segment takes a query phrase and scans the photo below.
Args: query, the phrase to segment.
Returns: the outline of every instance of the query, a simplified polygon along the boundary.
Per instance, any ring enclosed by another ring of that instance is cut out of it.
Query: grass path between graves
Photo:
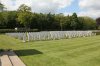
[[[100,36],[87,37],[81,38],[66,39],[60,40],[44,41],[36,41],[23,43],[21,40],[15,39],[11,37],[4,35],[0,35],[0,49],[13,49],[22,60],[27,66],[100,66]]]

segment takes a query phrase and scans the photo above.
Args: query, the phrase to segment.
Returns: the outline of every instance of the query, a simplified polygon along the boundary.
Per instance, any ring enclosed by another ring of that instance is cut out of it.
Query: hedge
[[[0,33],[6,33],[19,32],[26,32],[26,30],[24,29],[18,29],[17,31],[14,29],[0,29]],[[38,32],[40,30],[36,29],[28,29],[27,32]]]

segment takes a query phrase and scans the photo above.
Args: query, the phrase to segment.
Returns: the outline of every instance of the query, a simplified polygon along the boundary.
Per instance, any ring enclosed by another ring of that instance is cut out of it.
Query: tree
[[[46,15],[46,26],[47,24],[46,28],[50,30],[52,29],[52,31],[55,25],[53,24],[55,19],[55,17],[54,19],[55,15],[50,13]]]
[[[63,30],[63,26],[65,21],[65,16],[61,13],[56,15],[56,21],[59,23],[60,27],[61,32]]]
[[[0,4],[0,12],[3,12],[5,7],[4,6],[1,2]]]
[[[83,17],[78,17],[79,23],[79,30],[84,30],[84,26],[85,20]]]
[[[99,30],[100,28],[100,17],[96,19],[96,24]]]
[[[0,28],[7,28],[14,29],[16,27],[21,27],[21,28],[25,27],[27,32],[28,27],[29,28],[34,29],[38,29],[42,31],[44,30],[48,30],[46,31],[51,30],[83,30],[96,29],[96,23],[97,20],[97,24],[99,27],[100,19],[100,18],[96,18],[98,19],[95,21],[93,18],[87,17],[78,17],[76,13],[72,13],[74,14],[71,16],[67,15],[69,16],[65,16],[61,13],[59,14],[55,14],[47,13],[49,14],[37,13],[33,13],[31,12],[31,8],[23,4],[18,8],[18,11],[6,11],[0,12]]]
[[[63,25],[65,31],[66,30],[70,30],[71,28],[70,23],[71,25],[71,16],[67,15],[69,16],[65,16],[65,20],[64,18],[65,21]]]
[[[38,29],[42,30],[41,31],[46,29],[47,24],[46,21],[47,23],[46,19],[46,15],[41,13],[39,14],[38,15],[37,21],[38,25]]]
[[[38,22],[37,22],[39,17],[37,16],[40,14],[34,13],[32,15],[32,19],[30,24],[30,28],[32,29],[35,28],[33,29],[38,29]]]
[[[26,29],[30,27],[30,25],[32,18],[31,8],[27,6],[24,4],[22,4],[18,9],[18,15],[17,13],[18,19],[17,17],[18,22],[21,22],[19,23],[24,25]]]
[[[76,13],[72,13],[74,14],[71,16],[71,24],[70,25],[73,30],[79,29],[78,28],[79,23],[78,18]]]
[[[31,7],[26,6],[28,5],[23,4],[19,6],[18,11],[21,12],[31,12]]]
[[[86,16],[82,17],[84,18],[83,29],[88,30],[90,30],[93,29],[91,30],[96,29],[96,21],[92,18]]]
[[[7,26],[7,28],[13,29],[18,26],[16,25],[18,24],[16,20],[17,16],[17,12],[15,11],[7,11],[9,12],[5,12],[7,13],[5,19],[8,19],[6,20]]]
[[[0,11],[0,28],[2,28],[4,23],[3,20],[4,20],[3,17],[2,13]]]

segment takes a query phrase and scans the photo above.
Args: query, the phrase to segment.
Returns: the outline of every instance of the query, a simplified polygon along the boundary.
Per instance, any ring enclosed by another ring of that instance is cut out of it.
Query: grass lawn
[[[0,49],[13,49],[27,66],[100,66],[100,36],[87,37],[81,38],[67,39],[61,40],[45,41],[38,41],[23,43],[21,40],[15,39],[14,38],[3,35],[0,35]]]

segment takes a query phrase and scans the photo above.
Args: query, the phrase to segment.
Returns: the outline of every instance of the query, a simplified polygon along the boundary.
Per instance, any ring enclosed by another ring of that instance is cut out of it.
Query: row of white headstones
[[[83,37],[85,37],[97,35],[91,31],[46,31],[42,32],[34,32],[20,33],[6,33],[6,35],[10,36],[23,40],[23,42],[30,41],[43,40],[54,40],[65,39],[70,38]]]

